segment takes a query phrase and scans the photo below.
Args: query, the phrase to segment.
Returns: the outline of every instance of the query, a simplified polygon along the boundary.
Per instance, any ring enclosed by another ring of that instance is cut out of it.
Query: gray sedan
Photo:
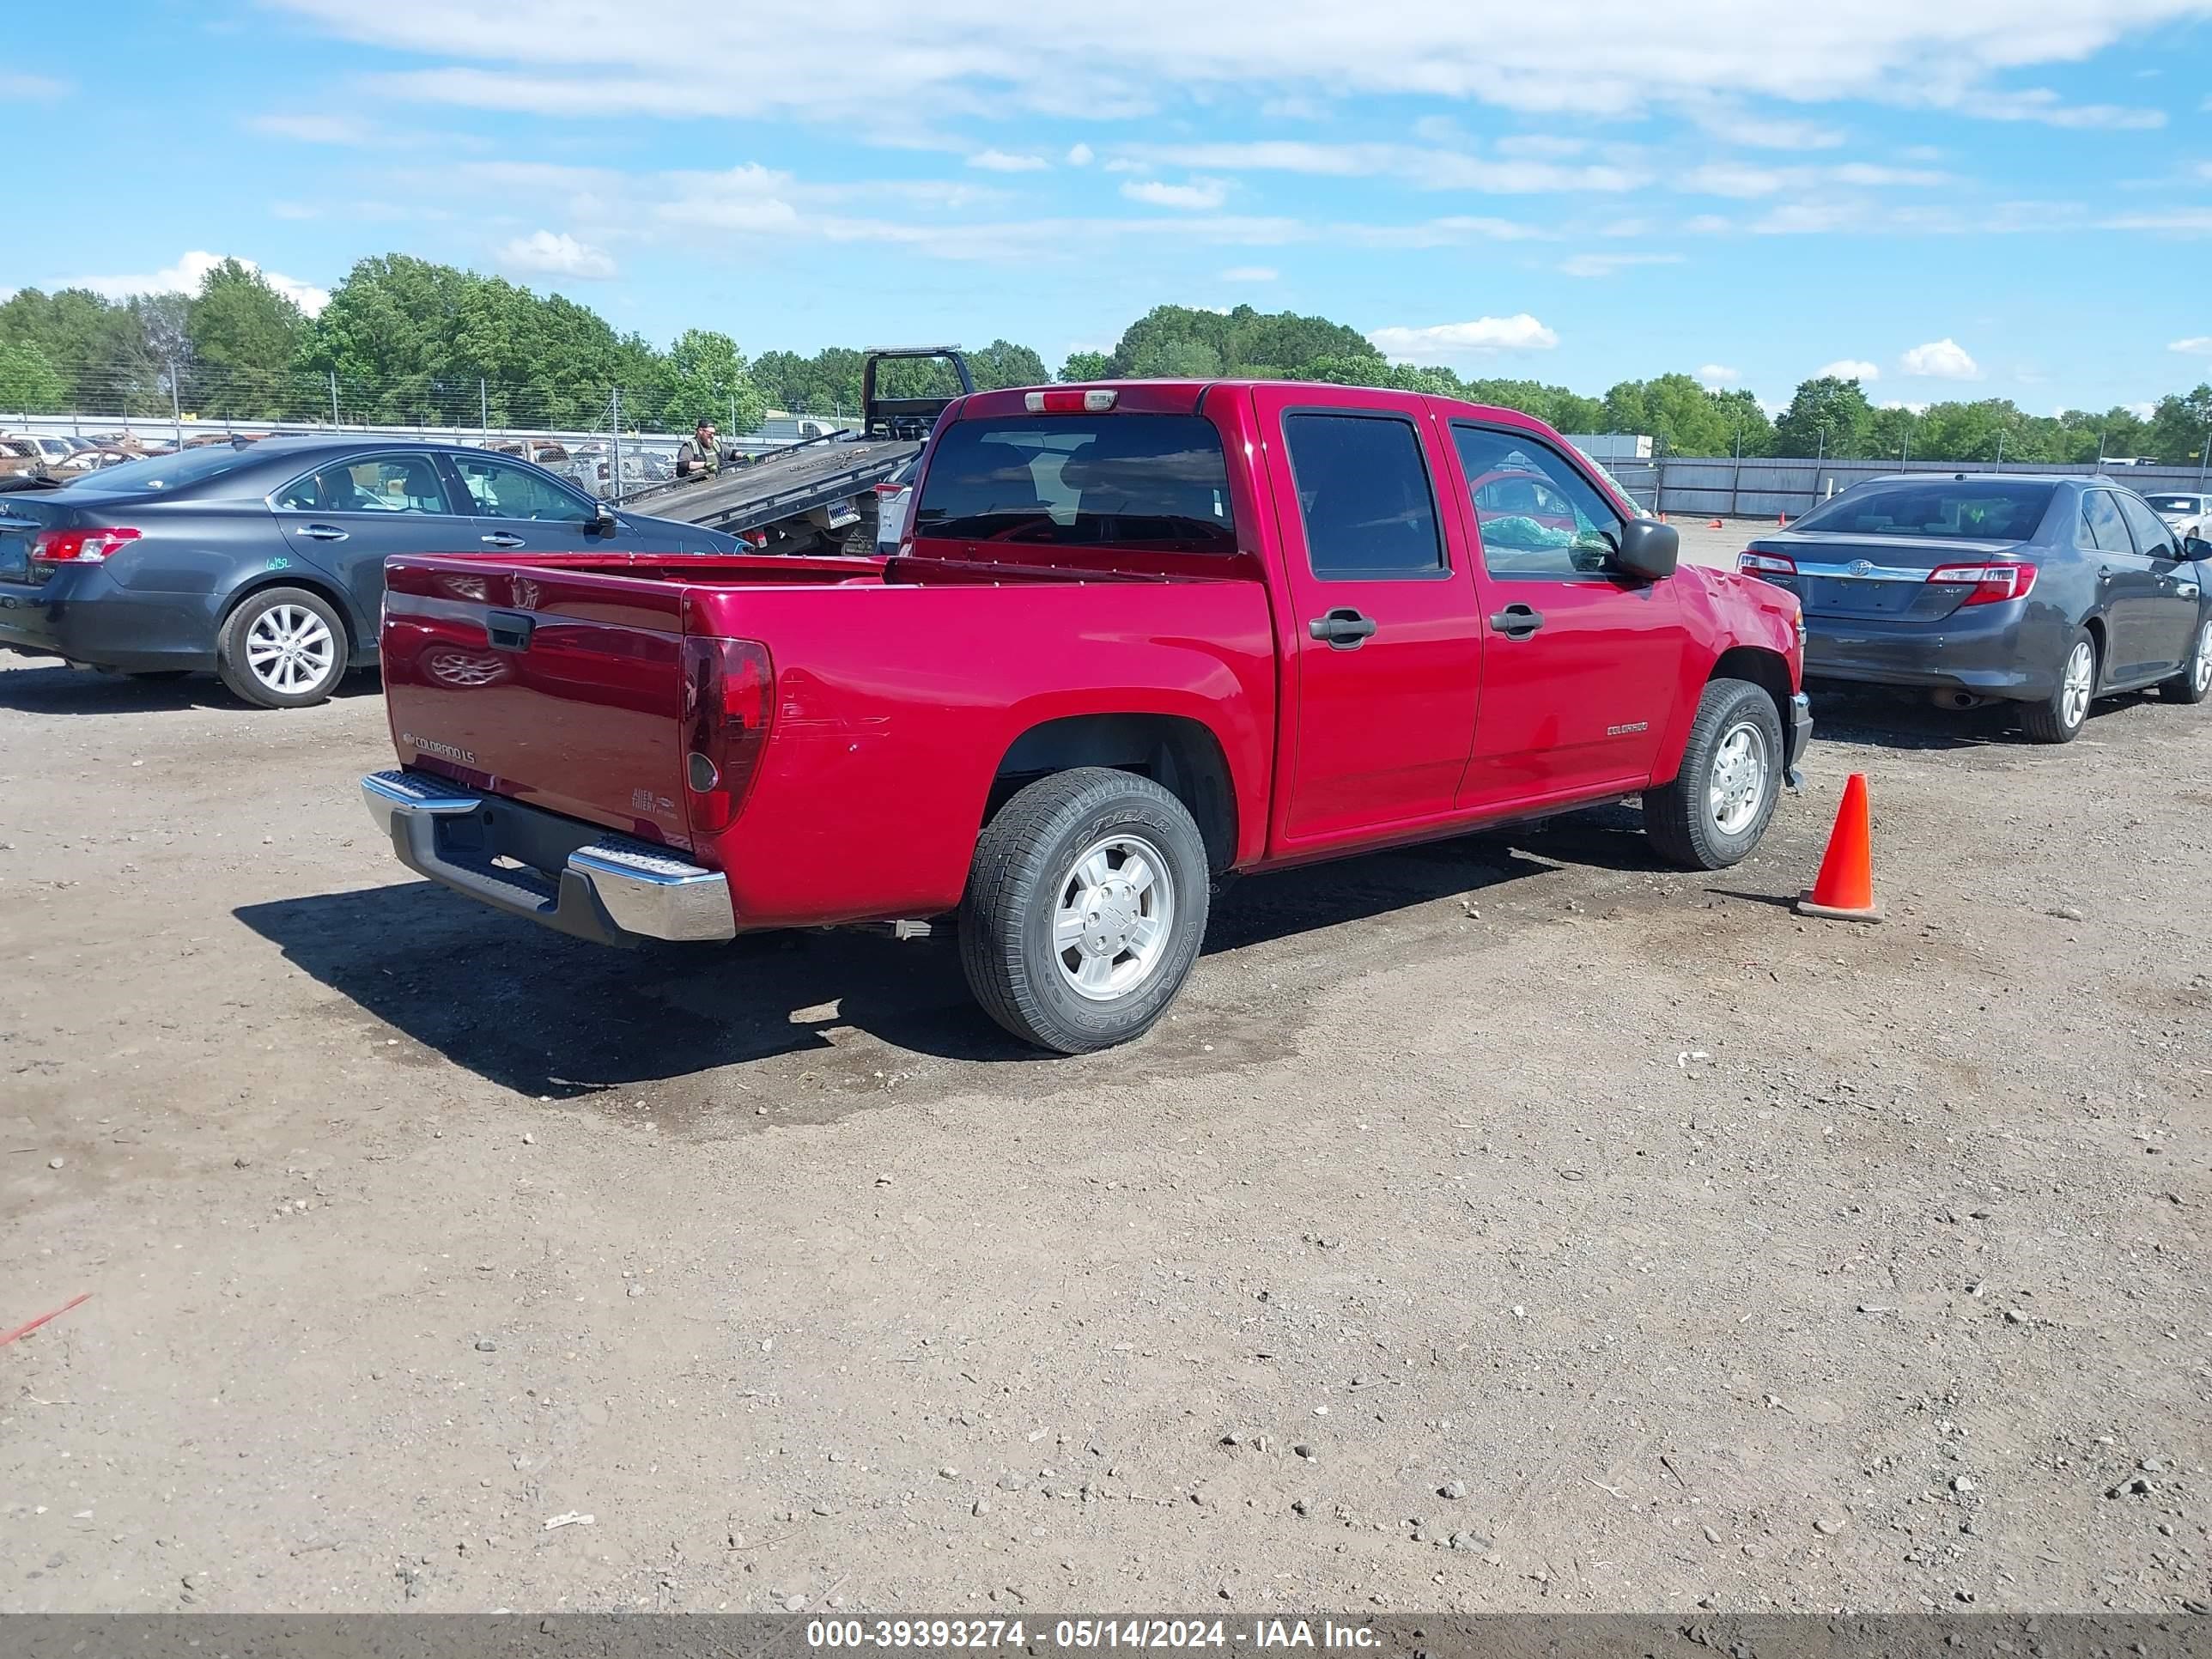
[[[2095,697],[2149,687],[2183,704],[2203,702],[2212,685],[2212,542],[2179,538],[2143,497],[2105,478],[1959,473],[1899,475],[1868,481],[1823,503],[1787,529],[1754,539],[1738,561],[1741,570],[1797,592],[1804,608],[1807,679],[1920,689],[1943,707],[1963,708],[2000,699],[2017,704],[2023,729],[2038,742],[2067,743],[2080,732]]]
[[[741,544],[724,532],[611,508],[535,464],[482,449],[356,437],[273,438],[240,446],[222,443],[117,465],[58,484],[0,494],[0,648],[136,676],[165,678],[212,669],[240,698],[264,708],[301,707],[325,700],[349,669],[375,663],[386,556],[404,553],[736,553]]]

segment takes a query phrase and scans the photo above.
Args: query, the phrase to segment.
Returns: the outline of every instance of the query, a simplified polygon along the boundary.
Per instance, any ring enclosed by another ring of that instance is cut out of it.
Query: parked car
[[[72,446],[67,439],[53,434],[30,433],[15,433],[5,434],[10,443],[28,447],[49,470],[58,468],[74,453]]]
[[[0,477],[43,477],[47,470],[47,461],[42,451],[27,438],[0,436]]]
[[[2201,702],[2212,688],[2212,597],[2207,597],[2212,544],[2179,541],[2142,495],[2104,479],[1962,473],[1890,476],[1857,484],[1809,512],[1786,530],[1759,538],[1740,556],[1739,568],[1797,594],[1805,609],[1808,678],[1923,690],[1945,708],[1965,708],[1996,699],[2016,702],[2025,732],[2037,742],[2068,743],[2080,732],[2095,697],[2152,686],[2182,703]]]
[[[51,469],[54,477],[65,478],[139,459],[137,453],[113,447],[88,444],[77,449],[66,459]]]
[[[357,438],[273,438],[243,447],[217,445],[118,463],[50,488],[0,496],[0,647],[131,674],[166,676],[212,669],[240,697],[262,707],[301,707],[325,699],[349,668],[374,663],[386,557],[396,553],[604,550],[617,553],[729,553],[739,544],[716,532],[609,509],[534,465],[472,448]]]
[[[1678,567],[1676,532],[1635,515],[1546,426],[1514,412],[1407,392],[1277,382],[1178,381],[975,393],[952,403],[923,458],[906,556],[889,561],[774,556],[661,563],[403,556],[392,562],[382,660],[399,769],[363,780],[369,810],[409,866],[498,908],[589,939],[726,939],[744,929],[958,917],[963,967],[981,1006],[1024,1041],[1068,1053],[1130,1039],[1161,1016],[1196,958],[1217,879],[1637,796],[1655,849],[1690,868],[1729,866],[1756,847],[1809,735],[1796,599],[1735,573]],[[1481,514],[1468,481],[1514,471],[1573,504],[1571,536]]]
[[[2160,492],[2145,494],[2144,499],[2177,538],[2185,542],[2190,536],[2212,540],[2212,495],[2197,492]]]

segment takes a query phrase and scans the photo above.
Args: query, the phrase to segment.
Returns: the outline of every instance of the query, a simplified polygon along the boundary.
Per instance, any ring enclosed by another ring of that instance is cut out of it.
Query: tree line
[[[864,352],[848,346],[745,356],[727,332],[690,328],[663,349],[635,332],[622,333],[586,306],[463,269],[395,253],[361,259],[312,319],[251,265],[228,259],[208,271],[197,292],[108,300],[84,289],[22,290],[0,306],[0,412],[188,413],[232,421],[588,428],[611,421],[618,389],[623,425],[679,430],[704,416],[733,433],[756,428],[769,410],[850,415],[860,408]],[[1859,381],[1824,377],[1804,381],[1777,418],[1748,391],[1712,389],[1686,373],[1619,382],[1600,398],[1529,379],[1462,376],[1449,368],[1394,363],[1354,328],[1317,316],[1159,306],[1130,324],[1111,350],[1074,351],[1058,369],[1061,381],[1145,378],[1285,378],[1423,391],[1524,410],[1566,432],[1650,434],[1660,454],[2087,463],[2102,455],[2194,463],[2212,432],[2212,385],[2163,397],[2147,416],[2126,408],[2034,416],[2002,398],[1936,403],[1920,411],[1873,406]],[[1056,378],[1035,349],[1000,338],[966,355],[979,388],[1036,385]],[[940,364],[904,361],[886,366],[884,391],[901,397],[951,392],[951,373]]]

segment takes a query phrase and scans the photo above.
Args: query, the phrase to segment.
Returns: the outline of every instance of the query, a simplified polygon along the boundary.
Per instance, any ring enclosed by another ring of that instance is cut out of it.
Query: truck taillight
[[[690,638],[684,642],[685,758],[684,768],[690,822],[695,832],[714,833],[729,827],[742,809],[765,746],[774,707],[774,670],[766,646],[752,641]]]
[[[113,526],[96,528],[47,531],[38,536],[31,546],[30,557],[33,562],[48,564],[101,562],[129,543],[140,538],[143,532],[134,527]]]
[[[1999,603],[2026,597],[2034,586],[2038,567],[2031,563],[2010,562],[1989,562],[1940,566],[1930,571],[1928,580],[1930,584],[1972,585],[1972,590],[1960,603],[1965,605]]]
[[[1739,556],[1738,568],[1742,573],[1761,577],[1779,576],[1794,577],[1797,573],[1794,562],[1787,557],[1746,550]]]

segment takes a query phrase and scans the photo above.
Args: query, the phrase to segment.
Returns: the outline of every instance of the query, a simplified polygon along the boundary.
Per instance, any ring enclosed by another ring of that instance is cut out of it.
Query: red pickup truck
[[[716,939],[765,928],[957,918],[964,971],[984,1008],[1021,1038],[1066,1054],[1102,1048],[1146,1030],[1176,994],[1200,949],[1212,890],[1224,878],[1638,796],[1656,850],[1690,868],[1731,865],[1756,845],[1809,737],[1798,600],[1770,583],[1677,564],[1676,532],[1637,515],[1556,433],[1521,414],[1410,393],[1279,382],[1186,381],[983,392],[953,403],[933,434],[902,548],[890,559],[613,556],[402,556],[390,560],[381,652],[392,729],[404,768],[364,779],[368,805],[409,867],[500,908],[593,940]]]

